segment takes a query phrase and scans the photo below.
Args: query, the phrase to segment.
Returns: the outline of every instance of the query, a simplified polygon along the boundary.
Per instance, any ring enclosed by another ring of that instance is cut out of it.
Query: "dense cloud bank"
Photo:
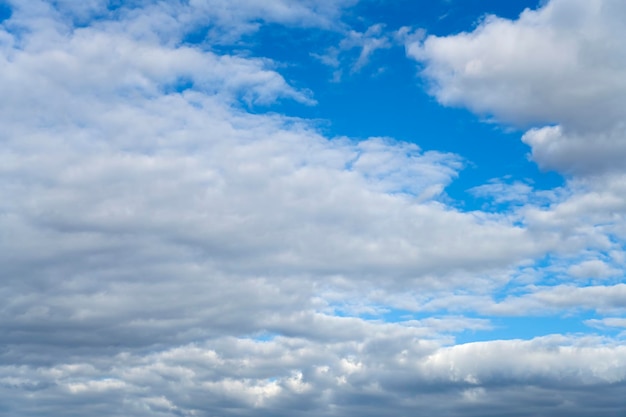
[[[246,339],[220,338],[198,344],[190,344],[155,352],[120,353],[109,357],[96,357],[87,362],[75,361],[42,367],[6,365],[1,367],[3,404],[5,408],[20,415],[63,415],[70,408],[81,411],[75,415],[227,415],[349,415],[356,413],[367,415],[402,415],[415,411],[454,416],[504,415],[509,416],[536,415],[619,415],[626,403],[620,393],[624,388],[626,352],[623,346],[605,345],[597,340],[572,341],[562,338],[548,338],[529,341],[498,341],[439,348],[435,343],[411,340],[411,331],[388,327],[384,339],[375,337],[365,343],[343,342],[321,343],[298,338],[279,338],[263,342]]]
[[[510,123],[534,124],[524,137],[538,163],[571,175],[565,188],[539,194],[524,186],[513,193],[523,202],[504,212],[462,211],[450,204],[444,190],[466,163],[459,154],[422,150],[416,145],[378,136],[362,140],[324,135],[309,121],[250,109],[287,99],[314,106],[314,93],[294,87],[280,75],[278,63],[262,57],[216,50],[267,23],[346,33],[346,39],[361,39],[341,23],[341,12],[355,1],[246,1],[134,2],[120,6],[101,1],[52,3],[11,1],[11,16],[0,25],[0,329],[0,414],[15,416],[251,416],[327,416],[432,414],[444,416],[559,416],[618,415],[626,406],[620,395],[626,380],[626,351],[618,338],[572,335],[458,344],[455,335],[492,329],[490,317],[585,310],[600,315],[586,323],[593,328],[620,328],[626,300],[623,278],[626,199],[620,164],[599,164],[597,159],[621,149],[621,106],[601,107],[625,99],[619,78],[625,71],[619,60],[619,28],[614,22],[625,10],[616,2],[572,2],[554,0],[538,11],[525,11],[517,22],[488,17],[474,32],[443,38],[429,37],[406,47],[410,56],[423,61],[424,75],[434,82],[433,93],[443,104],[463,105]],[[547,57],[562,59],[569,72],[548,85],[543,71],[561,62],[521,66],[542,39]],[[607,78],[595,72],[606,63],[582,56],[579,48],[594,41],[606,46],[601,55],[616,58]],[[518,41],[530,42],[507,62],[493,43]],[[493,182],[474,189],[480,195],[501,194],[511,185]],[[568,37],[569,18],[583,20],[586,36]],[[576,82],[588,82],[575,102],[561,94]],[[190,31],[209,26],[204,42],[192,44],[185,40]],[[425,316],[388,320],[383,315],[397,309]],[[512,101],[508,85],[527,89]],[[544,92],[546,107],[534,102],[535,90]],[[583,111],[600,105],[601,121]],[[604,138],[590,151],[585,150],[596,137]],[[566,38],[569,48],[554,56]]]

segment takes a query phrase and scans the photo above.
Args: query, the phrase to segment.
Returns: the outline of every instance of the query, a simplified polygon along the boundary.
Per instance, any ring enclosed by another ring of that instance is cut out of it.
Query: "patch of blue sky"
[[[344,34],[308,28],[292,28],[276,24],[267,24],[235,45],[211,45],[222,52],[267,57],[276,63],[275,69],[295,88],[312,92],[317,105],[308,105],[288,100],[281,100],[270,105],[250,107],[249,111],[259,113],[274,112],[316,121],[319,128],[329,137],[346,136],[359,140],[371,137],[388,137],[417,144],[425,151],[433,150],[458,154],[465,160],[465,167],[458,176],[445,190],[460,210],[476,210],[484,208],[484,200],[467,190],[496,178],[510,177],[531,183],[534,190],[546,190],[563,185],[564,179],[556,173],[540,171],[536,164],[528,159],[529,147],[521,142],[522,131],[507,128],[486,121],[464,109],[442,107],[427,93],[414,62],[406,58],[403,45],[396,43],[373,52],[369,58],[369,63],[357,71],[353,70],[360,52],[358,47],[341,53],[337,58],[337,66],[323,64],[319,58],[331,48],[337,48]],[[448,17],[438,20],[432,33],[443,34],[473,29],[472,23],[488,12],[515,18],[524,7],[536,7],[536,1],[514,1],[506,7],[497,2],[459,4],[439,2],[419,3],[403,1],[382,7],[375,2],[364,1],[353,13],[358,15],[347,18],[362,21],[364,33],[370,24],[386,21],[386,30],[393,31],[403,25],[422,26],[448,11]],[[201,28],[188,35],[187,42],[203,42],[209,29]],[[337,71],[342,71],[341,79],[333,83],[333,74]],[[458,13],[457,21],[452,17]]]
[[[147,3],[146,0],[108,0],[106,3],[107,10],[112,11],[116,11],[122,8],[131,8],[138,7]]]
[[[12,15],[12,9],[8,3],[8,2],[0,0],[0,23],[4,22],[4,21],[9,19]]]
[[[528,269],[520,273],[531,274],[535,277],[533,284],[549,287],[565,284],[574,284],[578,287],[585,287],[599,285],[612,285],[623,281],[623,277],[620,264],[614,260],[609,252],[600,250],[589,250],[580,255],[573,257],[560,256],[553,254],[549,254],[538,260]],[[510,294],[510,286],[524,280],[511,280],[504,289],[502,287],[502,294]]]
[[[340,317],[357,317],[364,320],[379,321],[387,323],[398,323],[442,317],[449,315],[445,309],[436,312],[428,311],[415,311],[390,307],[381,305],[373,305],[364,307],[360,306],[356,308],[350,305],[336,305],[332,307],[334,315]],[[476,318],[479,316],[475,316],[471,318]]]
[[[546,315],[515,317],[489,317],[492,328],[487,330],[475,330],[462,332],[455,334],[456,343],[465,343],[496,340],[528,339],[556,334],[567,335],[596,334],[601,333],[611,336],[619,333],[614,331],[601,332],[586,325],[584,321],[596,317],[590,313],[566,316],[560,315]]]
[[[248,338],[258,342],[270,342],[281,336],[281,334],[269,331],[261,331],[263,332],[258,332],[249,336]]]
[[[366,320],[370,320],[379,321],[383,319],[386,314],[393,310],[380,304],[374,304],[364,303],[360,304],[342,303],[330,303],[324,310],[324,314],[331,314],[337,317],[357,317]]]
[[[411,26],[425,29],[431,34],[442,36],[465,31],[471,31],[486,14],[494,14],[503,18],[516,19],[525,8],[535,9],[540,4],[542,0],[441,0],[431,1],[397,0],[393,2],[371,1],[366,1],[361,2],[348,12],[349,23],[354,27],[370,25],[374,23],[385,22],[390,28],[398,28],[404,26]]]
[[[357,317],[364,320],[388,323],[409,323],[417,321],[425,321],[455,319],[481,320],[485,321],[485,326],[474,326],[445,329],[441,333],[453,335],[458,343],[465,343],[498,339],[527,339],[554,334],[599,334],[614,337],[621,333],[624,329],[601,326],[590,327],[587,320],[594,320],[604,317],[592,308],[581,308],[559,309],[551,308],[533,309],[516,313],[509,312],[500,314],[485,314],[462,308],[458,309],[442,308],[435,311],[417,311],[374,305],[369,308],[358,308],[348,305],[334,305],[332,309],[332,314],[340,317]],[[499,302],[508,297],[515,297],[531,293],[527,287],[520,286],[516,289],[513,284],[509,284],[493,294],[493,302]]]
[[[590,311],[582,311],[565,313],[524,312],[523,316],[488,316],[471,312],[464,312],[460,315],[449,316],[445,310],[437,312],[415,312],[399,309],[389,309],[385,312],[377,316],[373,315],[360,315],[361,318],[366,319],[370,318],[377,321],[383,321],[389,323],[400,323],[432,319],[439,320],[462,318],[466,319],[484,320],[490,324],[483,327],[454,328],[443,332],[454,335],[457,343],[464,343],[502,339],[527,339],[554,334],[582,334],[587,333],[604,334],[608,336],[615,336],[625,329],[607,327],[600,329],[592,329],[585,321],[593,319],[598,319],[598,315]]]
[[[537,208],[547,209],[554,203],[563,197],[562,187],[560,186],[564,179],[555,173],[554,175],[556,182],[552,185],[556,188],[550,188],[541,190],[536,188],[535,181],[531,178],[515,178],[511,175],[506,175],[500,178],[492,178],[485,183],[469,189],[468,192],[468,198],[472,198],[475,204],[480,204],[480,211],[489,212],[509,212],[513,213],[517,210],[529,204]],[[522,218],[516,225],[523,227],[525,224]],[[546,181],[543,181],[543,187],[547,186]]]
[[[179,77],[171,83],[164,86],[164,90],[163,93],[168,94],[182,93],[188,90],[193,89],[194,85],[194,80],[189,77]]]
[[[434,314],[431,312],[418,312],[410,311],[402,309],[389,309],[382,315],[382,319],[386,322],[393,323],[397,323],[420,320],[442,318],[446,316],[446,312],[442,310]]]

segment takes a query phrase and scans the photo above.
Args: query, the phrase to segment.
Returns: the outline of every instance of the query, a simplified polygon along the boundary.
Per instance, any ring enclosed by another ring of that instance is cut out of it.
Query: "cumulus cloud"
[[[561,125],[530,129],[524,135],[521,140],[531,147],[531,158],[544,170],[554,170],[572,175],[582,175],[612,173],[616,171],[623,171],[623,158],[626,153],[626,130],[621,122],[612,127],[608,125],[605,130],[587,132],[567,131]]]
[[[526,134],[524,141],[532,147],[532,158],[544,168],[571,174],[585,174],[624,168],[618,163],[624,156],[623,120],[625,116],[626,88],[623,75],[626,71],[622,21],[626,13],[624,5],[617,0],[587,1],[551,0],[536,10],[525,10],[515,21],[487,15],[474,31],[443,37],[429,36],[422,40],[407,42],[407,54],[423,64],[423,75],[431,81],[431,92],[442,104],[467,107],[476,112],[516,126],[540,126]]]

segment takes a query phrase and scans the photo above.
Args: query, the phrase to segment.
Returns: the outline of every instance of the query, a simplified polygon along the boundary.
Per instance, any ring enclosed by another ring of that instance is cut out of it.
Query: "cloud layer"
[[[618,172],[594,180],[580,174],[564,188],[540,197],[524,186],[522,203],[504,212],[462,211],[448,204],[445,189],[466,163],[460,155],[420,149],[417,145],[375,136],[362,141],[325,135],[310,121],[258,110],[283,99],[313,106],[314,94],[291,86],[279,72],[280,62],[212,47],[229,44],[265,23],[344,31],[340,10],[355,2],[220,2],[156,3],[140,1],[117,9],[107,2],[15,2],[0,31],[0,262],[3,271],[0,292],[0,412],[15,416],[58,415],[104,416],[403,415],[417,411],[445,416],[524,415],[616,415],[625,405],[619,394],[626,379],[626,351],[615,338],[575,335],[456,344],[456,335],[494,328],[487,315],[523,315],[531,312],[588,310],[611,316],[586,321],[591,327],[620,326],[626,298],[619,279],[624,267],[623,180]],[[509,62],[489,45],[504,32],[529,42],[548,33],[547,56],[563,36],[557,24],[564,11],[593,23],[621,10],[617,3],[604,2],[616,10],[587,10],[586,3],[554,1],[541,10],[525,12],[517,22],[488,18],[474,33],[427,40],[409,47],[409,54],[425,62],[425,74],[438,84],[433,93],[444,103],[463,105],[513,123],[548,122],[561,125],[530,130],[525,137],[536,155],[561,140],[568,143],[555,151],[558,157],[571,148],[570,139],[539,136],[580,134],[583,142],[597,127],[576,117],[574,108],[540,112],[534,97],[509,104],[499,82],[515,67],[531,93],[546,62],[526,70],[507,64],[495,75],[477,64],[478,77],[448,70],[480,59]],[[381,44],[368,47],[372,33],[353,36],[363,61]],[[622,99],[614,83],[605,90],[579,93],[590,106],[608,91]],[[474,190],[485,197],[507,186],[495,181]],[[204,30],[201,42],[187,42],[190,31]],[[408,317],[384,319],[397,310],[408,312]],[[551,89],[556,105],[564,82]],[[573,157],[562,162],[578,174]],[[546,167],[556,166],[557,157],[549,154]],[[566,77],[582,77],[583,66]],[[606,123],[617,125],[618,110]],[[509,285],[516,290],[497,297]],[[569,285],[572,277],[586,286]],[[560,277],[546,284],[545,275]]]

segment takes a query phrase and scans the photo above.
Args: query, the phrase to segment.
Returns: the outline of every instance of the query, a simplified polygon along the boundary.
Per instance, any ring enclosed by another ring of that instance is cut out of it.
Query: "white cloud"
[[[543,169],[548,170],[556,170],[568,174],[575,174],[579,175],[605,173],[611,173],[617,171],[623,171],[623,160],[626,153],[626,130],[621,122],[613,128],[609,127],[604,131],[578,133],[575,131],[567,132],[560,126],[555,126],[532,129],[525,133],[522,140],[532,148],[531,158]]]
[[[431,373],[441,379],[481,386],[506,383],[513,378],[518,384],[520,380],[541,385],[551,380],[566,381],[574,385],[591,385],[595,383],[611,383],[623,381],[626,376],[624,368],[616,363],[623,363],[625,351],[622,346],[597,346],[597,341],[589,341],[592,345],[587,347],[584,339],[579,341],[557,336],[552,336],[528,341],[513,340],[473,343],[441,349],[429,356],[422,366],[425,372]],[[597,355],[608,355],[599,361]],[[594,363],[588,367],[583,363]]]
[[[268,60],[243,58],[236,56],[221,56],[192,47],[166,47],[153,42],[130,39],[122,34],[105,32],[89,28],[75,30],[71,35],[58,34],[50,39],[47,33],[36,32],[21,42],[25,44],[23,48],[8,49],[1,63],[5,72],[2,90],[11,100],[3,100],[4,110],[14,112],[21,110],[19,106],[35,103],[46,107],[42,93],[57,94],[60,102],[56,109],[42,108],[40,117],[57,116],[59,111],[70,111],[80,117],[80,113],[71,107],[78,97],[97,94],[111,98],[120,94],[139,97],[160,95],[164,89],[173,90],[187,84],[209,95],[238,96],[251,103],[269,103],[279,97],[288,97],[307,103],[313,102],[305,93],[293,90],[279,74],[272,70],[272,62]],[[32,88],[23,88],[30,83]],[[45,48],[40,47],[45,42]]]
[[[494,117],[500,121],[521,126],[557,125],[529,131],[523,140],[532,147],[532,157],[542,167],[572,174],[584,174],[624,168],[619,163],[625,155],[623,119],[626,115],[625,46],[620,40],[624,34],[623,21],[626,11],[623,3],[615,0],[588,1],[553,0],[536,10],[525,10],[516,21],[489,16],[472,32],[443,37],[429,36],[422,41],[407,41],[407,54],[424,64],[423,75],[432,81],[432,92],[442,104],[468,107],[478,113]]]
[[[568,269],[569,274],[577,278],[607,278],[618,275],[622,272],[618,269],[612,268],[602,260],[595,259],[593,260],[589,260],[572,266]]]
[[[600,328],[610,327],[619,328],[626,328],[626,318],[618,318],[611,317],[607,318],[599,319],[594,319],[586,320],[585,323],[590,326]]]
[[[469,191],[473,194],[479,197],[493,199],[494,202],[498,204],[505,203],[528,203],[533,193],[533,188],[528,184],[518,181],[511,184],[499,179],[494,179],[485,184],[471,188]]]
[[[504,301],[485,306],[484,311],[498,314],[511,315],[541,314],[545,312],[591,310],[601,313],[622,312],[626,310],[626,284],[620,283],[613,285],[596,285],[581,287],[569,284],[558,285],[551,287],[542,286],[530,287],[531,292],[524,295],[507,297]]]

